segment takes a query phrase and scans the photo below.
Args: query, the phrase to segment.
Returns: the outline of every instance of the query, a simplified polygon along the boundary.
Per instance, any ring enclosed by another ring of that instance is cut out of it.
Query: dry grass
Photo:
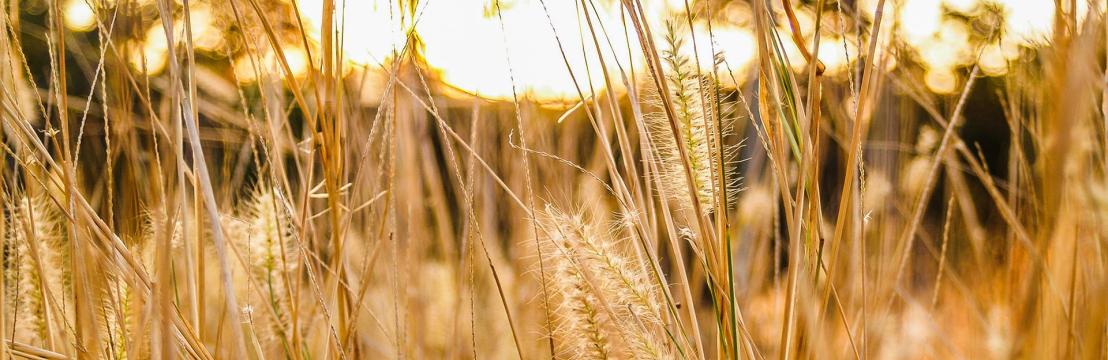
[[[224,55],[200,51],[190,1],[89,1],[96,22],[89,32],[66,30],[65,0],[8,0],[0,16],[0,157],[3,259],[0,359],[88,359],[555,358],[559,359],[1030,358],[1108,359],[1108,99],[1102,79],[1108,75],[1108,23],[1099,1],[1078,8],[1078,0],[1057,0],[1053,31],[1036,46],[1023,46],[1005,76],[986,76],[975,61],[958,70],[965,78],[951,95],[933,94],[918,84],[926,67],[893,35],[902,23],[884,20],[900,1],[685,1],[677,14],[654,14],[644,0],[574,1],[581,37],[566,36],[550,16],[538,42],[557,48],[574,91],[569,106],[551,107],[517,86],[518,60],[505,50],[512,98],[496,101],[453,88],[422,57],[427,45],[414,29],[429,2],[404,0],[385,6],[404,28],[394,30],[407,40],[378,66],[353,65],[342,45],[352,37],[386,36],[345,31],[344,2],[323,0],[317,30],[292,2],[254,0],[202,3],[223,22]],[[719,49],[714,29],[739,8],[753,36],[754,59],[747,72],[733,67]],[[849,67],[834,73],[823,63],[826,37],[801,35],[806,27],[856,42]],[[160,73],[135,43],[156,25],[171,45]],[[995,23],[971,17],[977,57],[1000,31]],[[510,4],[491,0],[483,10],[508,41]],[[618,8],[620,23],[605,22],[598,12]],[[801,23],[796,10],[822,9]],[[600,73],[576,68],[578,56]],[[562,2],[533,0],[546,11]],[[576,41],[592,54],[574,53]]]

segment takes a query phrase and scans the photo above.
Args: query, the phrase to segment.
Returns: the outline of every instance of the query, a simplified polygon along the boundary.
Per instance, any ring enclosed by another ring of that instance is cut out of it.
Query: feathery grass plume
[[[551,250],[552,270],[550,279],[551,287],[557,295],[555,326],[551,335],[556,337],[562,349],[557,349],[561,354],[570,358],[597,359],[607,359],[611,351],[609,341],[611,330],[608,318],[600,313],[598,299],[589,291],[587,281],[582,273],[570,259],[570,254],[557,254],[560,250]]]
[[[665,114],[659,111],[644,114],[648,122],[650,139],[659,153],[662,164],[660,171],[667,196],[674,200],[685,201],[690,198],[682,161],[687,160],[693,173],[695,194],[705,212],[713,212],[715,204],[713,200],[719,182],[716,167],[723,166],[726,179],[725,187],[729,207],[736,197],[741,179],[737,176],[734,165],[739,145],[724,145],[722,155],[724,164],[714,164],[713,160],[716,149],[715,136],[719,131],[719,139],[727,139],[731,136],[732,126],[735,120],[735,102],[715,98],[715,82],[708,73],[699,73],[696,66],[682,51],[684,41],[675,22],[667,22],[665,37],[667,48],[662,51],[662,59],[668,68],[666,73],[679,129],[688,159],[681,159],[675,137],[670,128]],[[661,108],[659,97],[656,92],[654,96],[647,96],[645,101],[650,105]],[[718,54],[713,61],[722,61]],[[720,126],[716,129],[716,118]]]
[[[28,248],[23,218],[23,207],[16,205],[5,206],[4,213],[5,228],[3,256],[3,266],[5,281],[5,311],[14,327],[13,332],[13,340],[34,344],[41,344],[44,339],[45,316],[43,312],[43,293],[40,287],[39,275]]]
[[[130,251],[136,259],[146,270],[148,274],[155,274],[157,270],[156,260],[158,248],[168,236],[171,254],[179,254],[186,251],[183,236],[183,225],[181,220],[166,221],[167,216],[159,205],[144,210],[140,227],[140,235],[137,240],[130,244]],[[150,341],[135,341],[134,334],[146,334],[155,327],[151,313],[152,297],[140,291],[134,291],[128,286],[120,286],[120,294],[110,294],[109,296],[119,297],[121,304],[116,312],[122,315],[128,337],[124,353],[132,358],[145,358],[151,356],[153,349]],[[179,271],[172,274],[174,283],[182,285],[185,281],[185,273]],[[170,260],[173,268],[182,268],[186,265],[182,258],[176,256]],[[148,340],[150,335],[142,335],[141,339]]]
[[[11,265],[12,269],[4,270],[18,272],[18,278],[11,283],[16,287],[9,295],[13,306],[17,334],[31,337],[22,340],[32,340],[36,343],[49,346],[50,339],[63,333],[59,326],[71,311],[72,302],[67,300],[71,290],[71,275],[68,270],[68,250],[59,212],[54,203],[40,196],[22,198],[12,217],[11,247],[16,251],[8,256],[18,256],[18,262]],[[54,342],[54,346],[59,346],[64,342]]]
[[[99,297],[101,304],[97,315],[101,321],[102,341],[103,356],[114,359],[148,358],[149,354],[141,351],[142,343],[134,341],[143,326],[137,326],[137,322],[145,318],[139,314],[143,309],[139,294],[128,279],[113,271],[104,271],[105,285],[101,290]],[[138,261],[151,270],[154,256],[152,243],[155,238],[154,217],[146,213],[141,224],[141,233],[125,241],[131,252],[139,257]],[[179,236],[180,232],[175,230],[172,242],[174,247],[179,246],[180,241]]]
[[[623,353],[632,358],[666,359],[674,357],[672,343],[667,337],[662,318],[663,310],[660,300],[660,291],[651,283],[643,263],[618,243],[613,232],[614,227],[605,227],[581,213],[569,214],[549,204],[538,215],[543,234],[546,238],[543,251],[553,264],[552,286],[558,298],[557,327],[554,332],[572,355],[603,359],[613,352]]]
[[[134,359],[159,358],[422,358],[750,358],[1101,358],[1108,348],[1108,242],[1108,93],[1105,86],[1105,0],[945,1],[677,1],[431,1],[153,1],[11,0],[0,8],[0,201],[3,268],[0,357]],[[760,138],[747,163],[735,151],[747,133]],[[534,188],[553,192],[555,207],[530,204]],[[752,187],[731,196],[745,173]],[[518,339],[549,330],[549,339]]]
[[[140,240],[131,246],[133,253],[137,254],[138,259],[147,270],[152,272],[155,268],[155,263],[156,248],[158,243],[164,234],[160,233],[164,230],[161,225],[162,219],[165,215],[158,209],[147,210],[143,218]],[[173,227],[170,237],[171,251],[175,252],[181,251],[184,246],[182,235],[182,225],[181,221],[173,221],[172,225]]]
[[[129,343],[135,336],[130,325],[135,317],[133,313],[133,301],[134,295],[132,289],[124,280],[112,275],[105,275],[108,277],[107,286],[103,289],[100,312],[101,325],[104,336],[103,341],[104,355],[112,359],[129,359]]]
[[[291,309],[287,279],[286,275],[296,273],[297,255],[292,237],[291,217],[283,211],[284,205],[271,188],[259,186],[239,207],[235,217],[224,215],[224,227],[229,240],[238,253],[242,271],[236,275],[235,285],[244,300],[244,307],[253,308],[254,312],[249,318],[254,325],[257,340],[267,348],[265,353],[281,353],[286,346],[286,336],[282,334],[288,326],[283,326]],[[271,315],[275,314],[277,323]]]

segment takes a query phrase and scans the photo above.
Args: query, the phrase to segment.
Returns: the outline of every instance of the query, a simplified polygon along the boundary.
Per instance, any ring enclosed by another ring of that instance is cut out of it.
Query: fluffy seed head
[[[741,179],[735,174],[734,165],[739,145],[727,145],[726,140],[730,138],[732,125],[734,121],[734,102],[724,101],[709,73],[698,72],[696,66],[682,53],[683,41],[679,36],[677,26],[670,22],[667,26],[666,41],[668,48],[664,50],[662,56],[666,66],[668,94],[673,107],[679,136],[675,136],[667,114],[660,110],[664,105],[660,95],[648,96],[647,103],[659,109],[645,115],[649,125],[649,134],[651,141],[659,156],[661,183],[668,198],[682,202],[691,200],[684,162],[687,162],[692,174],[694,196],[706,213],[714,211],[716,189],[722,182],[729,206],[735,199]],[[685,158],[681,157],[678,140],[685,149]],[[722,165],[725,179],[719,179],[718,169]],[[717,152],[721,154],[722,164],[716,159]],[[724,140],[721,152],[719,140]]]

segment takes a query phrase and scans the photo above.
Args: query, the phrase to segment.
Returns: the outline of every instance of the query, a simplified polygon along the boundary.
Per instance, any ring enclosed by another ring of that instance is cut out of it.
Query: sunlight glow
[[[962,13],[972,13],[980,7],[981,3],[979,0],[943,0],[943,4],[955,11]]]
[[[502,23],[491,0],[458,0],[423,3],[414,11],[398,9],[388,0],[336,1],[335,26],[342,26],[344,54],[352,64],[363,65],[370,71],[377,71],[405,45],[406,34],[413,30],[420,43],[419,54],[442,81],[467,93],[493,99],[512,99],[513,87],[518,97],[542,101],[575,103],[582,92],[586,97],[605,88],[601,57],[616,92],[625,87],[619,71],[642,73],[646,70],[634,31],[622,16],[619,2],[596,3],[598,15],[591,10],[593,31],[576,2],[525,0],[501,0]],[[1021,47],[1033,47],[1051,31],[1055,9],[1052,0],[904,0],[885,2],[890,35],[911,48],[927,70],[924,81],[931,90],[941,94],[951,92],[958,82],[954,70],[977,63],[986,75],[999,76],[1008,72],[1008,62],[1020,56]],[[749,19],[749,8],[736,5],[726,11],[737,23],[714,23],[714,41],[709,43],[705,24],[695,25],[698,55],[702,68],[712,66],[711,44],[724,55],[730,75],[720,68],[723,82],[744,82],[757,54]],[[841,74],[859,54],[853,35],[824,31],[819,56],[831,75]],[[971,28],[957,16],[979,16],[988,5],[999,8],[1004,16],[1002,37],[984,50],[971,39],[980,36],[980,29]],[[664,20],[684,13],[686,0],[645,1],[646,12],[659,15],[649,19],[660,46]],[[319,42],[324,0],[301,0],[297,2],[313,40]],[[794,43],[788,40],[789,28],[779,27],[785,51],[794,70],[802,71],[807,65]],[[814,17],[810,9],[801,6],[796,15],[805,38],[811,42]],[[872,18],[876,0],[861,0],[861,11]],[[198,46],[215,47],[219,45],[198,41]],[[903,59],[889,58],[892,66]],[[849,37],[844,51],[842,37]],[[690,0],[689,4],[695,9],[697,1]],[[202,10],[193,15],[206,15]]]
[[[134,43],[130,44],[129,48],[130,54],[130,62],[134,69],[151,75],[160,73],[164,68],[166,64],[169,49],[164,30],[160,22],[152,25],[147,29],[145,37],[142,42]]]
[[[190,11],[193,36],[193,43],[199,50],[210,52],[215,52],[224,46],[224,30],[218,27],[215,23],[215,19],[209,6],[203,5],[193,5]]]
[[[429,65],[438,70],[445,81],[468,92],[491,98],[512,99],[512,76],[519,95],[541,100],[566,101],[579,101],[578,86],[585,97],[590,96],[590,88],[598,90],[604,86],[604,72],[597,57],[596,46],[584,18],[579,23],[574,2],[545,2],[550,18],[539,1],[525,0],[502,3],[503,32],[495,8],[481,6],[488,2],[480,0],[431,2],[416,29],[427,45],[423,54]],[[618,17],[608,17],[618,12],[601,10],[600,18],[591,19],[613,84],[619,87],[618,66],[628,70],[628,39],[624,38]],[[604,38],[602,27],[607,30],[608,39]],[[560,47],[566,52],[564,60]],[[630,45],[638,40],[630,39]],[[572,71],[566,69],[566,61]]]
[[[950,69],[944,68],[940,68],[936,69],[930,69],[926,72],[925,79],[925,83],[930,90],[938,94],[952,94],[956,89],[957,83],[957,79],[954,73]]]
[[[134,69],[142,72],[145,67],[145,74],[152,75],[161,73],[167,64],[169,47],[161,21],[155,21],[148,27],[142,40],[130,42],[127,47],[129,53],[128,60]],[[222,51],[226,45],[225,36],[225,29],[216,23],[216,17],[209,6],[205,4],[197,4],[192,6],[189,12],[192,29],[192,43],[195,49],[217,56],[226,56]],[[180,44],[185,41],[184,23],[183,16],[173,22],[175,43]],[[79,2],[84,0],[75,0]]]
[[[395,1],[383,0],[353,0],[351,1],[335,1],[336,8],[333,16],[337,19],[345,19],[344,23],[336,20],[336,28],[341,27],[341,33],[346,34],[342,39],[344,55],[351,62],[366,65],[381,65],[392,56],[394,50],[398,51],[404,47],[406,26],[401,22],[401,10],[395,7]],[[321,39],[324,0],[298,0],[300,14],[304,20],[309,37],[316,41]]]
[[[943,16],[941,3],[933,0],[905,0],[901,6],[898,13],[898,17],[900,21],[900,32],[904,39],[910,44],[914,46],[919,46],[929,40],[937,33],[942,30],[941,24]]]
[[[96,27],[96,13],[85,0],[69,0],[64,4],[63,17],[65,26],[72,31],[83,32],[89,31]]]
[[[258,76],[255,70],[255,64],[259,71],[275,77],[283,77],[285,71],[277,56],[273,51],[269,51],[263,57],[252,60],[249,56],[243,56],[233,61],[233,68],[236,79],[240,82],[246,83],[253,82],[258,80]],[[304,77],[307,73],[309,68],[308,63],[307,53],[301,48],[289,46],[282,48],[284,54],[284,58],[293,75],[298,78]]]
[[[1046,35],[1050,33],[1053,25],[1055,10],[1054,1],[1002,0],[995,0],[1005,9],[1005,31],[1011,36],[1024,42],[1034,42],[1043,40]]]
[[[852,42],[848,41],[844,43],[842,38],[825,38],[820,41],[818,56],[826,67],[827,74],[832,75],[837,75],[848,69],[848,65],[856,58],[858,52]],[[847,58],[849,54],[852,58]]]
[[[1008,60],[1005,56],[1004,51],[999,45],[990,45],[982,51],[981,57],[978,61],[982,71],[987,75],[992,76],[1002,76],[1008,72]]]
[[[724,62],[720,67],[720,81],[727,84],[732,84],[736,81],[742,82],[753,64],[756,55],[755,42],[753,35],[747,29],[731,26],[722,27],[716,26],[712,31],[715,41],[715,50],[723,55]],[[699,63],[702,69],[711,69],[713,60],[712,47],[708,44],[709,35],[705,26],[697,26],[695,34],[698,44],[698,51]],[[691,47],[691,41],[686,41],[687,46]],[[730,76],[735,76],[734,82]]]

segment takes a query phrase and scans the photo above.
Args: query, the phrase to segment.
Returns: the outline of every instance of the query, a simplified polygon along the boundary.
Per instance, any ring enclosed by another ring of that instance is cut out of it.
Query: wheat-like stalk
[[[672,358],[673,344],[665,335],[660,292],[650,281],[642,262],[625,250],[615,238],[611,228],[597,223],[581,213],[571,214],[564,212],[552,205],[547,205],[540,216],[543,231],[547,238],[545,251],[555,264],[554,286],[562,296],[561,308],[571,310],[557,313],[573,313],[558,318],[570,327],[582,327],[590,340],[588,348],[604,349],[607,343],[624,347],[619,350],[631,357],[657,359]],[[622,341],[601,342],[611,336],[601,332],[599,311],[617,328],[608,331]]]
[[[558,359],[713,359],[966,358],[1095,359],[1106,354],[1108,313],[1108,103],[1104,83],[1108,0],[727,1],[377,0],[9,0],[0,2],[0,220],[0,359]]]
[[[35,342],[44,343],[52,339],[64,341],[55,337],[63,336],[67,331],[64,327],[69,318],[71,302],[71,280],[68,263],[68,249],[60,216],[56,207],[44,195],[23,197],[13,217],[12,240],[16,254],[22,259],[18,269],[12,269],[20,273],[20,281],[14,284],[21,295],[12,298],[23,303],[17,305],[23,308],[17,312],[16,324],[20,327],[33,330],[22,334],[33,334]]]
[[[718,82],[712,79],[710,74],[698,71],[697,66],[683,53],[684,41],[677,24],[667,21],[665,37],[666,48],[662,50],[662,58],[667,68],[667,82],[674,108],[681,137],[687,150],[687,159],[680,158],[675,136],[670,129],[664,113],[656,112],[646,114],[652,144],[659,154],[661,180],[659,184],[665,187],[665,193],[670,199],[689,202],[690,197],[682,162],[687,161],[693,173],[695,195],[705,212],[718,211],[715,199],[716,189],[721,183],[729,201],[724,207],[729,207],[736,197],[741,179],[736,175],[735,162],[739,146],[735,144],[722,144],[722,164],[716,163],[714,154],[721,145],[716,143],[716,139],[729,139],[735,118],[736,102],[716,98],[715,86]],[[660,101],[648,96],[648,103],[660,107]],[[724,179],[719,179],[716,170],[722,166]]]
[[[284,205],[275,195],[272,188],[260,186],[253,190],[238,208],[235,216],[224,215],[224,225],[228,239],[237,251],[241,265],[241,278],[234,283],[245,300],[244,322],[251,324],[253,334],[257,341],[272,350],[285,348],[287,344],[286,325],[291,308],[289,300],[288,277],[296,273],[298,254],[292,236],[291,219],[284,211]]]

